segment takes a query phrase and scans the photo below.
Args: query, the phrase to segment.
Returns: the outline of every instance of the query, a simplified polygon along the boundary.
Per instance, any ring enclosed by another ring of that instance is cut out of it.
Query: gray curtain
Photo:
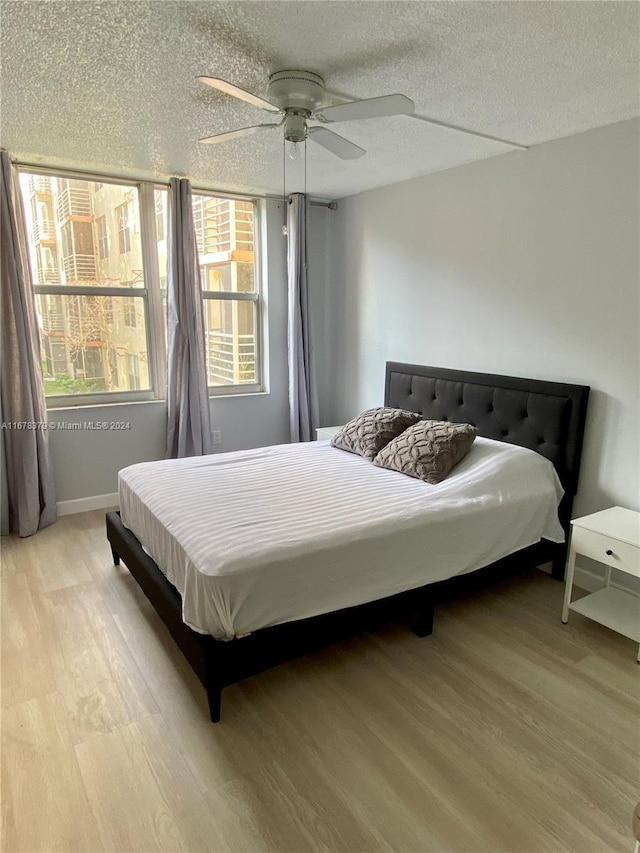
[[[288,250],[288,348],[289,370],[289,400],[291,440],[295,442],[313,440],[319,423],[310,310],[310,302],[307,269],[307,239],[306,235],[308,202],[308,196],[298,193],[292,195],[288,203],[287,218]]]
[[[56,505],[52,471],[49,457],[47,430],[38,427],[47,422],[41,367],[39,331],[28,254],[25,226],[17,177],[6,151],[0,151],[1,164],[0,187],[1,202],[0,215],[1,292],[0,305],[0,420],[3,426],[0,447],[2,514],[2,533],[15,532],[22,536],[30,536],[56,520]],[[13,428],[20,423],[24,428]]]
[[[167,310],[168,314],[167,389],[168,420],[167,429],[167,456],[172,457],[196,456],[211,453],[212,443],[205,357],[205,331],[199,266],[193,217],[191,187],[188,180],[173,178],[170,182],[168,213]]]

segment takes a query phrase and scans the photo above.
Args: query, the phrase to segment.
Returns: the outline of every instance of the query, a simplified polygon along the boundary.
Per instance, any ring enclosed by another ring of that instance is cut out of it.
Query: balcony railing
[[[230,229],[228,227],[223,229],[215,229],[207,225],[196,229],[196,237],[198,248],[199,255],[213,254],[231,251]]]
[[[80,281],[96,281],[97,275],[95,255],[88,255],[74,254],[63,258],[63,267],[66,283],[69,284]]]
[[[42,329],[43,333],[48,334],[55,332],[64,332],[65,330],[64,315],[59,311],[54,310],[45,312],[41,315]]]
[[[235,222],[236,242],[236,248],[249,251],[252,251],[254,247],[254,220],[252,211],[249,219],[244,218],[247,211],[239,211]],[[239,218],[240,214],[243,214],[243,218]]]
[[[35,242],[55,242],[55,229],[54,224],[50,220],[46,221],[41,221],[36,218],[33,224],[33,233]]]
[[[253,236],[254,224],[253,209],[235,207],[234,202],[226,199],[213,200],[208,198],[205,202],[194,202],[194,220],[199,255],[229,252],[238,250],[253,251]]]
[[[51,185],[51,180],[48,176],[30,175],[28,185],[30,194],[39,193],[51,193],[52,190]]]
[[[37,281],[38,285],[60,285],[60,275],[58,271],[54,269],[38,268],[37,271]]]
[[[92,210],[91,200],[88,183],[79,181],[70,181],[67,186],[63,188],[58,195],[57,202],[57,212],[59,220],[64,220],[68,217],[75,216],[92,216]]]
[[[225,254],[229,255],[232,251],[240,250],[249,252],[253,251],[253,237],[251,233],[247,234],[236,232],[235,241],[231,240],[231,232],[227,230],[214,235],[203,236],[200,232],[196,234],[199,257],[213,255]]]
[[[236,244],[235,248],[239,250],[249,251],[253,251],[253,231],[248,231],[244,232],[237,228],[236,233]]]
[[[256,381],[255,361],[256,351],[254,334],[246,334],[234,335],[229,333],[209,332],[207,336],[207,357],[208,379],[209,385],[227,385],[252,383]]]

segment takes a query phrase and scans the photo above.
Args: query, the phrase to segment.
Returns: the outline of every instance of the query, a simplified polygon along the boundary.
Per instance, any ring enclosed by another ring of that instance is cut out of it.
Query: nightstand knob
[[[613,551],[609,549],[605,551],[605,552],[607,556],[611,556],[613,555]]]

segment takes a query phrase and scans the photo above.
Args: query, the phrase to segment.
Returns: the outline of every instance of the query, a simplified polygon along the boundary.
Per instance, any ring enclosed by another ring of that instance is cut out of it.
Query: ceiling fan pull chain
[[[282,233],[284,237],[288,237],[287,218],[286,188],[286,139],[283,134],[283,218]]]

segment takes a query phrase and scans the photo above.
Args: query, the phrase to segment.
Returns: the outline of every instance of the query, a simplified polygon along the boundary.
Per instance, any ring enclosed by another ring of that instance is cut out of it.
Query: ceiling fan
[[[259,131],[284,127],[284,139],[295,144],[304,142],[308,138],[344,160],[359,158],[365,154],[365,150],[324,126],[336,122],[375,118],[384,116],[411,115],[414,111],[414,102],[400,93],[326,106],[327,97],[323,78],[313,72],[284,70],[270,75],[266,99],[260,97],[220,78],[200,76],[197,80],[225,93],[249,103],[281,118],[280,122],[259,124],[213,135],[199,140],[204,143],[218,143],[253,134]]]

